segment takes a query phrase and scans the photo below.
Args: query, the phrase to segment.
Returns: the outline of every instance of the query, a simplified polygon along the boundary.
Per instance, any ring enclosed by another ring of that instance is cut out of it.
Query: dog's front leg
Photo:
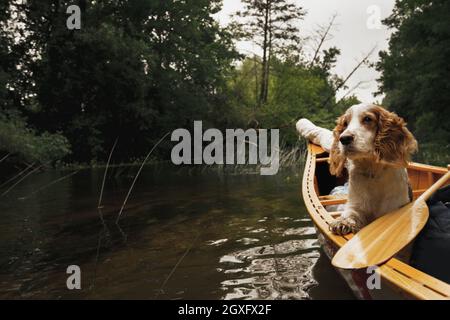
[[[339,218],[338,218],[329,225],[330,230],[335,234],[340,235],[345,235],[351,233],[355,233],[359,231],[363,227],[363,223],[360,217],[356,212],[352,210],[347,208]]]
[[[296,124],[296,128],[299,134],[314,143],[321,146],[323,148],[328,152],[330,151],[333,141],[333,133],[329,130],[315,125],[307,119],[304,118],[299,120]]]

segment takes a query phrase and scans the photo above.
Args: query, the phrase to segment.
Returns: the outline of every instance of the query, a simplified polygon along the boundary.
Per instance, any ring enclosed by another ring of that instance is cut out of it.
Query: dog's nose
[[[344,135],[346,136],[341,136],[339,140],[340,140],[340,142],[344,145],[348,145],[352,143],[354,139],[354,136],[352,135]]]

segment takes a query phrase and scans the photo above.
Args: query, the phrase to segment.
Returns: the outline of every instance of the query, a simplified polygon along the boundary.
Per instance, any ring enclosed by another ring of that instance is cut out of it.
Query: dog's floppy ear
[[[331,174],[337,176],[341,176],[346,162],[346,157],[342,153],[339,147],[339,139],[341,134],[345,129],[344,124],[345,120],[345,116],[340,116],[336,122],[337,124],[333,131],[334,140],[330,152],[330,159],[329,163],[330,163],[329,169]]]
[[[418,150],[417,142],[411,132],[407,129],[405,121],[396,114],[377,106],[373,111],[377,116],[378,120],[377,127],[378,125],[377,132],[374,143],[375,156],[378,161],[382,160],[388,162],[390,162],[402,165],[406,167],[411,155]]]

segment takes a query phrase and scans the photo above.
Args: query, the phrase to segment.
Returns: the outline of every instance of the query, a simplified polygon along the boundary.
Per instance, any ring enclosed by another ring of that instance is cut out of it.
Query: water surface
[[[354,297],[320,249],[315,231],[301,200],[299,169],[280,173],[276,176],[225,173],[220,170],[194,170],[160,166],[150,166],[145,168],[133,191],[119,223],[114,223],[137,168],[115,169],[110,172],[106,183],[101,210],[96,210],[104,169],[84,170],[59,182],[48,185],[70,172],[43,172],[30,177],[2,197],[0,205],[0,298],[15,299],[72,299],[134,299],[348,299]],[[66,270],[69,265],[79,265],[82,273],[82,290],[68,290],[66,286]]]

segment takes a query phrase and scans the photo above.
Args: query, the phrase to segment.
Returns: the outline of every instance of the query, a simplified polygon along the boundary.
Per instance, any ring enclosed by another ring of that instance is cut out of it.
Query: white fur
[[[351,107],[347,110],[345,114],[350,118],[350,120],[346,129],[340,136],[349,135],[353,135],[355,140],[353,144],[354,148],[358,150],[358,154],[362,155],[365,153],[370,153],[373,149],[373,142],[375,137],[375,133],[361,125],[361,119],[366,111],[367,113],[372,105],[364,104],[359,104]],[[341,143],[339,146],[342,152],[346,151]],[[350,159],[353,155],[349,155]]]
[[[299,133],[304,137],[316,144],[321,146],[328,152],[330,151],[333,140],[333,135],[331,131],[327,129],[315,126],[312,122],[305,118],[299,120],[296,124],[296,128]]]
[[[345,131],[340,135],[352,134],[355,139],[352,147],[357,151],[348,153],[346,167],[349,173],[349,195],[344,211],[340,220],[359,229],[366,225],[381,215],[399,208],[409,202],[408,177],[406,169],[390,166],[375,162],[373,158],[364,156],[372,151],[375,135],[372,131],[361,125],[361,116],[371,105],[361,104],[350,107],[347,111],[350,120]],[[322,146],[326,151],[330,151],[333,140],[332,131],[316,126],[306,119],[302,119],[297,122],[296,127],[299,133],[307,139]],[[339,148],[346,154],[346,147],[339,143]]]

